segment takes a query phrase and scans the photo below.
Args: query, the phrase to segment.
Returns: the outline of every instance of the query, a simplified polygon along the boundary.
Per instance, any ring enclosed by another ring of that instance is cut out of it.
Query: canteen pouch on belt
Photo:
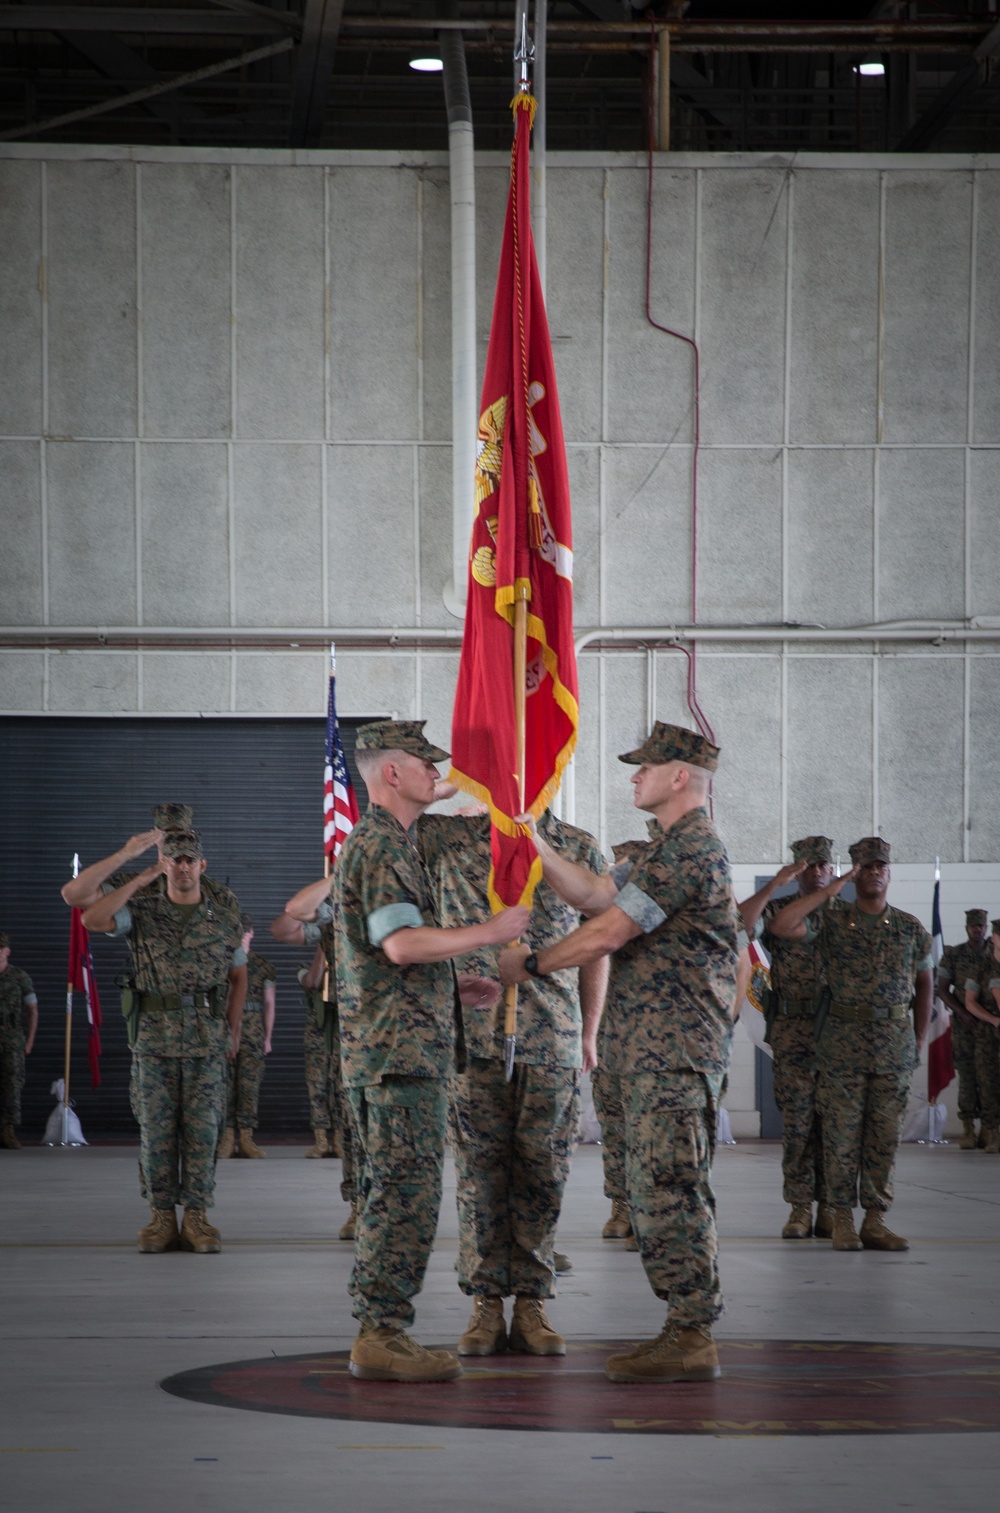
[[[119,988],[121,1011],[125,1021],[127,1038],[130,1049],[135,1047],[138,1033],[139,1007],[139,997],[135,989],[135,985],[131,978],[120,976],[115,978],[115,984]]]

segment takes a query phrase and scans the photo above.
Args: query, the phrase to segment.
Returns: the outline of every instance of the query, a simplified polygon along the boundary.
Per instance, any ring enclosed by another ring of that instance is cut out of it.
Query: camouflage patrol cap
[[[4,931],[0,931],[0,950],[10,946],[10,939],[8,933]]]
[[[832,864],[833,860],[832,847],[833,843],[831,839],[822,835],[806,837],[792,842],[790,848],[795,861],[809,865],[821,865]]]
[[[162,852],[165,857],[174,858],[185,856],[195,859],[204,859],[204,852],[200,836],[196,831],[189,828],[180,830],[172,830],[168,832],[162,844]]]
[[[618,756],[621,762],[633,765],[651,764],[660,765],[673,761],[678,761],[714,772],[717,768],[720,749],[698,733],[687,728],[657,721],[647,739],[636,749]]]
[[[254,927],[253,919],[251,915],[245,911],[241,911],[240,918],[241,928],[243,932],[253,931]]]
[[[891,851],[890,844],[880,836],[870,836],[861,839],[849,847],[851,861],[856,865],[862,866],[872,863],[882,863],[889,864],[891,860]]]
[[[449,753],[431,744],[422,733],[426,720],[405,720],[393,721],[386,720],[369,723],[358,728],[356,736],[356,752],[400,750],[433,762],[439,762],[448,758]]]
[[[986,909],[980,908],[975,908],[965,911],[966,921],[967,925],[973,927],[980,927],[986,924],[988,919],[988,914]]]
[[[187,805],[171,803],[163,803],[153,807],[152,812],[155,828],[165,831],[178,830],[188,831],[192,829],[194,820],[194,808]]]
[[[995,935],[1000,935],[1000,919],[996,919],[991,922],[991,932]]]

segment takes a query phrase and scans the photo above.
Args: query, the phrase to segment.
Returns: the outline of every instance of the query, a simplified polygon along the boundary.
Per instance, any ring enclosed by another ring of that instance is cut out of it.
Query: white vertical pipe
[[[453,504],[452,579],[442,595],[447,609],[458,618],[465,618],[468,553],[474,515],[474,479],[478,433],[476,322],[474,133],[462,34],[453,30],[440,33],[449,128],[449,167],[451,202],[452,360],[452,434]]]
[[[546,289],[547,250],[546,107],[547,84],[546,79],[547,0],[535,0],[535,54],[533,92],[537,105],[532,138],[532,204],[533,234],[542,295],[544,300]]]

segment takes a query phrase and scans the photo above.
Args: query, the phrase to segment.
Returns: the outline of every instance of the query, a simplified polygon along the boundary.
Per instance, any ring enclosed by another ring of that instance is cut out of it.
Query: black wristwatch
[[[531,953],[524,958],[522,965],[525,971],[532,977],[539,978],[546,975],[539,968],[537,954]]]

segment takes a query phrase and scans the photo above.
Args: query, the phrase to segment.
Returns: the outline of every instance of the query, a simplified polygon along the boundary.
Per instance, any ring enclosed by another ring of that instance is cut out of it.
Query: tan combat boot
[[[180,1234],[180,1246],[182,1250],[200,1254],[217,1253],[221,1251],[221,1236],[219,1230],[208,1223],[205,1211],[201,1209],[186,1208]]]
[[[623,1249],[630,1252],[639,1252],[640,1248],[638,1240],[634,1233],[630,1233],[623,1242]]]
[[[554,1269],[557,1274],[564,1274],[572,1270],[572,1264],[569,1257],[562,1253],[553,1251],[553,1261]]]
[[[884,1214],[879,1210],[867,1210],[860,1232],[860,1240],[864,1248],[885,1251],[905,1251],[909,1249],[909,1241],[889,1230],[884,1221]]]
[[[354,1241],[356,1237],[357,1204],[352,1202],[348,1218],[339,1231],[338,1238],[342,1241]]]
[[[463,1356],[489,1356],[503,1352],[507,1346],[507,1332],[504,1318],[502,1298],[476,1297],[472,1316],[468,1326],[458,1342],[458,1355]]]
[[[333,1127],[330,1134],[327,1156],[338,1158],[343,1158],[343,1147],[341,1133],[337,1127]]]
[[[140,1253],[162,1253],[179,1249],[179,1234],[175,1210],[151,1208],[151,1222],[139,1230],[137,1237],[137,1248]]]
[[[1000,1129],[996,1126],[990,1126],[982,1125],[980,1139],[985,1138],[981,1147],[986,1154],[1000,1154]]]
[[[239,1151],[241,1156],[256,1159],[265,1159],[266,1153],[257,1146],[253,1139],[253,1130],[242,1129],[239,1134]]]
[[[977,1146],[977,1134],[974,1120],[963,1120],[962,1134],[959,1140],[959,1150],[974,1150]]]
[[[864,1248],[855,1228],[852,1212],[850,1208],[838,1207],[833,1210],[832,1235],[832,1249],[839,1251],[859,1251]]]
[[[824,1202],[818,1203],[813,1229],[813,1236],[817,1238],[828,1239],[832,1238],[834,1209]]]
[[[221,1135],[217,1149],[217,1159],[226,1159],[232,1157],[236,1154],[236,1131],[234,1127],[227,1126]]]
[[[508,1349],[515,1353],[525,1353],[537,1356],[560,1356],[566,1353],[566,1342],[552,1327],[546,1317],[543,1300],[535,1298],[518,1296],[515,1300],[513,1315],[508,1340]]]
[[[611,1213],[602,1230],[602,1239],[628,1239],[632,1233],[631,1219],[628,1207],[625,1201],[621,1199],[613,1199]]]
[[[349,1371],[357,1379],[370,1381],[435,1382],[452,1380],[461,1374],[461,1364],[456,1357],[445,1351],[430,1351],[413,1340],[402,1330],[365,1324],[361,1329],[351,1349]]]
[[[314,1144],[306,1153],[306,1158],[319,1158],[331,1155],[327,1131],[323,1129],[314,1129]]]
[[[633,1351],[610,1357],[605,1364],[606,1375],[614,1383],[643,1383],[698,1382],[716,1380],[721,1374],[716,1346],[708,1328],[681,1326],[669,1322],[656,1340],[639,1346]]]
[[[0,1132],[0,1146],[7,1149],[14,1150],[21,1149],[21,1144],[17,1137],[13,1123],[5,1123]]]
[[[811,1203],[800,1203],[792,1206],[790,1212],[789,1217],[781,1232],[781,1238],[786,1239],[804,1239],[812,1236],[812,1214]]]

